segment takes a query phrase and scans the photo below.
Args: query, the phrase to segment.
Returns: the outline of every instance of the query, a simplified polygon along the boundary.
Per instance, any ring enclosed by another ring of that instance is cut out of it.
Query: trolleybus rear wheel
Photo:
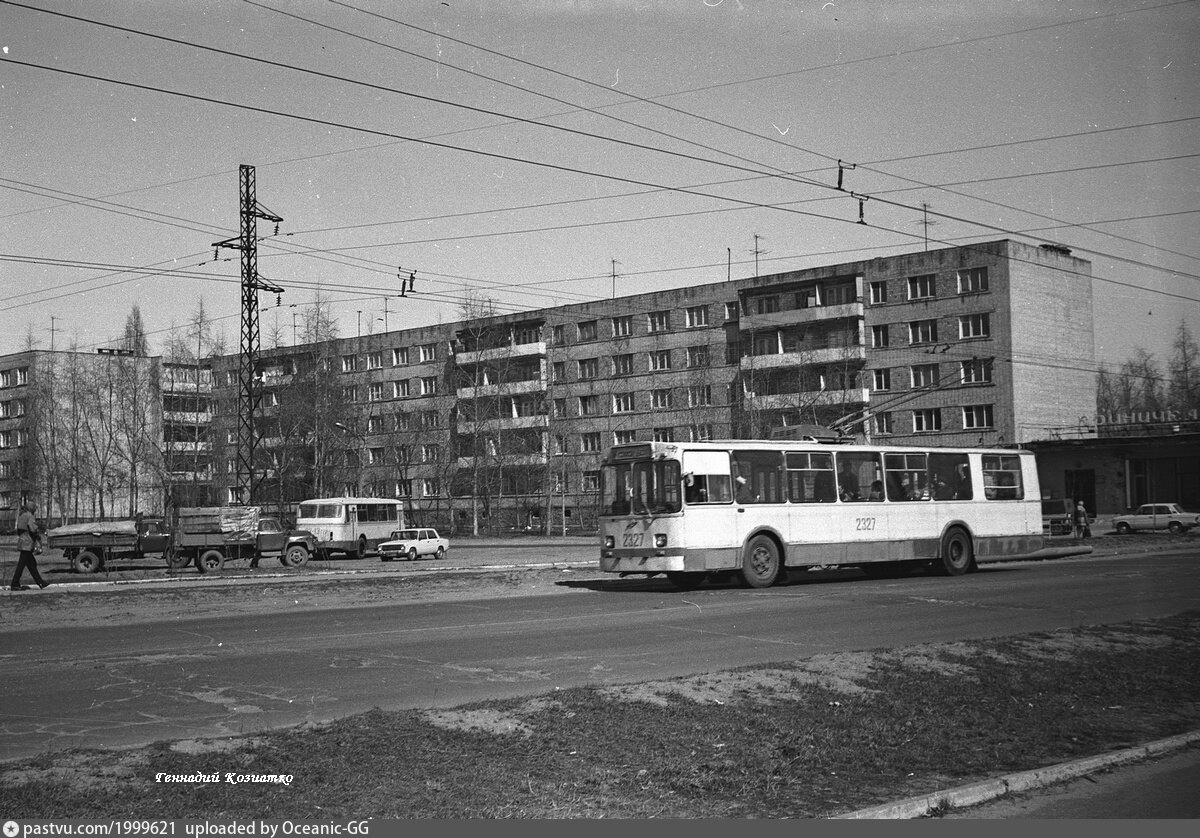
[[[973,570],[975,566],[971,538],[963,529],[956,527],[949,530],[942,539],[941,552],[941,568],[944,574],[951,576],[958,576]]]

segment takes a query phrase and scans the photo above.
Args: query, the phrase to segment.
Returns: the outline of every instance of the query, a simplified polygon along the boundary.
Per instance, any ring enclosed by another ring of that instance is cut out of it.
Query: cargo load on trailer
[[[94,573],[104,568],[112,561],[154,558],[161,559],[169,553],[171,539],[162,521],[155,519],[87,522],[63,525],[46,532],[46,548],[60,550],[76,573]]]

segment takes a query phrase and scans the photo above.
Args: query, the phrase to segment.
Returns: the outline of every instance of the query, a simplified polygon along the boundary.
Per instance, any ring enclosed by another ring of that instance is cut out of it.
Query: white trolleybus
[[[1033,453],[1023,450],[967,448],[956,449],[837,444],[819,442],[734,440],[691,443],[648,442],[617,445],[610,450],[602,467],[601,571],[623,574],[664,574],[680,589],[695,587],[711,574],[735,572],[751,587],[765,588],[786,577],[786,568],[857,567],[876,577],[898,575],[921,562],[952,576],[974,570],[977,563],[1029,556],[1043,548],[1040,493]]]
[[[310,530],[316,537],[319,550],[327,553],[338,552],[363,558],[381,542],[389,540],[393,531],[404,528],[404,519],[401,501],[394,499],[366,497],[334,497],[302,501],[299,505],[297,515],[297,528]]]

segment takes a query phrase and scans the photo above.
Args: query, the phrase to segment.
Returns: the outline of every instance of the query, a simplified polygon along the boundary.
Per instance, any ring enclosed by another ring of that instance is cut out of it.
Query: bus
[[[832,443],[824,441],[765,441],[733,440],[689,443],[646,442],[615,445],[606,455],[601,468],[601,570],[624,575],[665,575],[678,589],[691,589],[714,574],[731,573],[753,588],[766,588],[785,578],[789,568],[857,567],[874,577],[897,576],[922,563],[953,577],[976,569],[977,563],[1031,556],[1044,547],[1039,483],[1033,453],[1021,449],[929,448]]]
[[[298,505],[297,528],[310,531],[317,537],[319,551],[338,552],[363,558],[380,543],[389,539],[393,531],[404,528],[404,517],[401,501],[394,499],[366,497],[335,497],[306,500]]]

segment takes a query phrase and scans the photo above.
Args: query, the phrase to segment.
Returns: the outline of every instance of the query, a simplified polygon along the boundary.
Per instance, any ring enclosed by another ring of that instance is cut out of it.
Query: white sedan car
[[[1181,534],[1200,525],[1200,514],[1186,511],[1175,503],[1158,503],[1156,504],[1144,504],[1132,513],[1114,517],[1114,526],[1118,533],[1125,534],[1138,530],[1167,530],[1175,534]]]
[[[377,548],[383,562],[395,559],[407,559],[411,561],[423,556],[441,559],[449,548],[448,540],[439,536],[436,530],[429,528],[413,528],[393,531],[390,540],[380,543]]]

